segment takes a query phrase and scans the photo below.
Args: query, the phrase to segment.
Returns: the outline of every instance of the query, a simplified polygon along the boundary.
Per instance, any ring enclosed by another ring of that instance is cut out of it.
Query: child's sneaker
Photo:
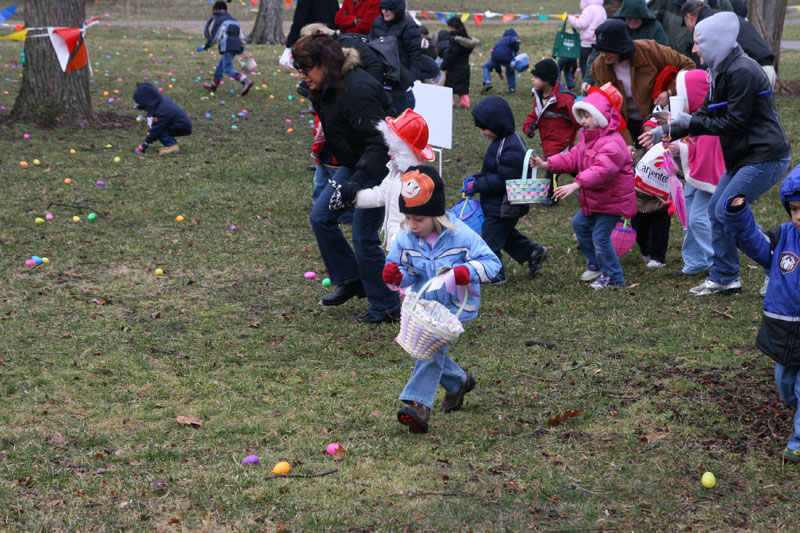
[[[586,270],[582,273],[580,277],[581,281],[588,282],[595,280],[603,274],[596,266],[591,264],[587,264]]]
[[[400,408],[397,414],[398,421],[409,428],[409,432],[414,433],[426,433],[428,429],[428,425],[431,410],[426,406],[417,402],[411,403]]]
[[[741,293],[741,280],[738,279],[726,284],[722,284],[715,282],[710,279],[706,279],[701,285],[692,288],[688,291],[693,295],[700,296],[711,295],[720,293],[724,294]]]
[[[787,447],[781,454],[784,464],[787,462],[792,463],[800,463],[800,451],[788,449]]]
[[[530,275],[535,277],[541,269],[542,263],[547,259],[549,252],[547,248],[538,244],[534,244],[535,248],[531,254],[528,265]]]
[[[458,410],[462,407],[464,395],[474,389],[476,382],[475,378],[468,372],[466,374],[466,380],[458,392],[452,395],[448,393],[445,396],[440,405],[442,411],[446,413],[452,412]]]
[[[179,153],[180,151],[178,144],[174,144],[174,145],[167,146],[159,150],[159,154],[160,156],[164,155],[175,154]]]
[[[610,281],[610,277],[601,274],[598,278],[589,285],[589,287],[595,290],[605,289],[605,288],[609,287]]]
[[[650,260],[650,256],[648,255],[641,255],[643,263],[647,264]]]
[[[492,90],[493,86],[492,86],[491,82],[487,82],[485,83],[484,83],[480,92],[481,94],[485,94]]]
[[[645,263],[646,268],[661,268],[665,266],[665,263],[663,263],[653,259],[651,259]]]
[[[243,88],[240,94],[241,96],[245,96],[247,94],[254,84],[253,80],[247,79],[244,83]]]
[[[210,93],[215,93],[219,85],[214,83],[203,82],[203,87]]]

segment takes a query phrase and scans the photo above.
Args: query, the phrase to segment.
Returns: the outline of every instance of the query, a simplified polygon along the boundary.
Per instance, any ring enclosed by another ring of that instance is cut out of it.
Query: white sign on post
[[[442,174],[442,149],[452,149],[453,101],[453,95],[452,88],[423,83],[416,81],[413,87],[413,92],[416,100],[414,111],[422,115],[428,125],[429,135],[429,143],[435,151],[439,153],[439,173]]]

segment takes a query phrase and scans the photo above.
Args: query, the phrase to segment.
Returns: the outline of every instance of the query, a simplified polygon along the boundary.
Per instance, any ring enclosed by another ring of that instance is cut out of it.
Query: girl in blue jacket
[[[388,285],[407,288],[415,293],[421,290],[424,284],[444,270],[452,270],[456,285],[470,287],[461,293],[467,300],[458,320],[466,322],[476,317],[480,301],[479,285],[492,279],[501,267],[500,261],[479,236],[451,213],[446,214],[444,183],[434,168],[426,165],[409,167],[402,179],[403,183],[399,200],[400,211],[405,214],[404,230],[399,233],[387,258],[382,280]],[[461,408],[464,396],[474,388],[476,382],[474,377],[449,358],[447,345],[427,361],[417,360],[413,371],[399,398],[405,405],[397,413],[397,420],[413,433],[426,433],[438,385],[442,385],[446,393],[441,405],[442,412],[452,412]],[[440,302],[455,314],[462,303],[457,289],[455,296],[442,288],[425,292],[422,297]]]
[[[769,280],[763,304],[762,323],[756,339],[756,346],[775,361],[775,381],[781,398],[795,410],[793,434],[781,456],[784,462],[800,463],[800,411],[797,406],[800,399],[800,166],[796,166],[788,175],[780,187],[780,200],[792,219],[768,232],[762,232],[757,225],[744,195],[733,196],[726,200],[724,212],[726,227],[732,234],[738,248],[748,255],[770,272]]]

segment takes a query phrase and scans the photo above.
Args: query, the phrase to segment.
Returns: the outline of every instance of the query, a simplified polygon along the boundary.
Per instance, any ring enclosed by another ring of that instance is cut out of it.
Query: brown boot
[[[397,414],[397,418],[400,423],[409,427],[410,433],[426,433],[428,429],[428,424],[430,417],[431,410],[426,406],[417,402],[413,402],[400,408]]]
[[[462,407],[464,395],[474,389],[476,382],[475,378],[467,372],[466,375],[466,380],[457,393],[453,394],[446,394],[440,405],[442,411],[449,413],[458,410]]]

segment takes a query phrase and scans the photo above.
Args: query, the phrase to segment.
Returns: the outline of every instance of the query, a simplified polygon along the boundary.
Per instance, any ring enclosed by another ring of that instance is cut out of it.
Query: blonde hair
[[[434,228],[437,233],[441,234],[445,228],[450,230],[454,232],[458,232],[458,226],[449,220],[446,214],[434,217],[429,217],[434,219]],[[408,226],[406,218],[400,222],[400,227],[405,230]]]

